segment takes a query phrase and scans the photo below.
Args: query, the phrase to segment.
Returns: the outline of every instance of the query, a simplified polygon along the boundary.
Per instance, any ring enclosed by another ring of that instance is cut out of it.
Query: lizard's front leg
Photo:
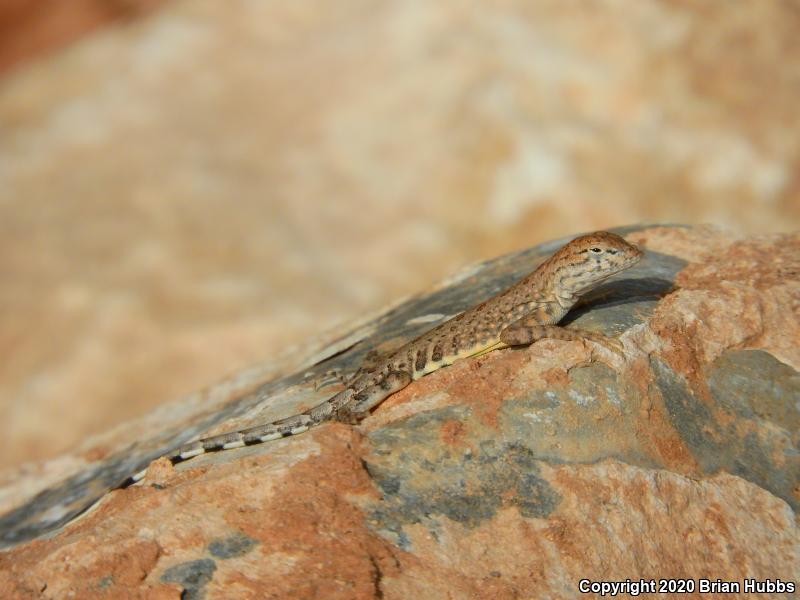
[[[355,424],[367,416],[371,410],[392,394],[406,387],[412,380],[411,374],[404,371],[392,371],[379,381],[354,394],[350,402],[338,409],[336,419],[343,422]]]
[[[623,356],[623,344],[618,340],[598,333],[577,329],[568,329],[559,326],[542,324],[532,317],[523,317],[502,330],[500,334],[500,340],[510,346],[530,344],[540,339],[546,338],[570,341],[592,342],[600,345]]]

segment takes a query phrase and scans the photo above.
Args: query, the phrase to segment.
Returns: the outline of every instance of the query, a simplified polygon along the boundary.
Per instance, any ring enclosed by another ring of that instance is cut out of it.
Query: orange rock
[[[189,433],[209,426],[209,406],[220,415],[219,430],[250,424],[280,407],[289,412],[327,394],[310,383],[331,366],[351,369],[368,349],[414,333],[432,305],[452,311],[495,288],[498,278],[515,277],[546,251],[541,248],[488,263],[467,280],[456,281],[400,306],[354,333],[343,351],[335,345],[289,377],[254,387],[244,396],[230,382],[152,416],[150,437],[132,446],[124,438],[103,440],[111,454],[34,498],[20,498],[15,509],[0,518],[0,538],[11,548],[0,554],[0,586],[12,598],[169,598],[173,597],[268,598],[506,599],[532,597],[579,598],[579,582],[707,578],[741,582],[745,577],[789,581],[800,571],[799,487],[800,464],[795,445],[800,430],[797,302],[800,298],[799,237],[739,238],[709,229],[639,228],[629,232],[649,250],[642,264],[603,286],[567,319],[570,325],[619,334],[625,348],[625,359],[577,343],[549,341],[458,362],[410,385],[358,427],[330,423],[293,438],[198,457],[174,466],[162,458],[152,463],[143,482],[107,493],[85,514],[58,528],[129,463],[132,470],[164,447],[176,445],[181,421]],[[680,256],[669,255],[673,238]],[[55,529],[49,537],[25,540]]]

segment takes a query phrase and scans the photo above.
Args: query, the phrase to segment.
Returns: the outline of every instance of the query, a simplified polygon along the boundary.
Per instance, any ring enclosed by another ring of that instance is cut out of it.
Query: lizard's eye
[[[602,252],[602,249],[597,247],[594,247],[589,250],[592,252],[598,254]]]

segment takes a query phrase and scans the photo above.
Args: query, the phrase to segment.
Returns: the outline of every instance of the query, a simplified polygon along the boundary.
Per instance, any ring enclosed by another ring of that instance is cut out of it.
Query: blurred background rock
[[[568,234],[640,221],[709,222],[747,233],[797,230],[800,223],[800,2],[580,2],[511,0],[489,3],[338,0],[277,3],[248,1],[0,0],[0,470],[53,456],[77,441],[204,385],[394,299],[424,288],[467,263]]]

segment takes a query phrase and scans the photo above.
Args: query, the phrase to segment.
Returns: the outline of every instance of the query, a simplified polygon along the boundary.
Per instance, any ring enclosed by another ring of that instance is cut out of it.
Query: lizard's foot
[[[337,369],[333,369],[327,371],[321,375],[321,377],[314,382],[314,386],[315,392],[331,385],[340,384],[346,386],[360,373],[360,370],[355,373],[353,373],[346,375]]]
[[[356,371],[346,375],[342,373],[339,369],[332,369],[325,372],[315,383],[315,391],[333,384],[338,383],[347,386],[361,375],[372,370],[380,361],[381,355],[377,350],[373,349],[365,354],[360,367]]]
[[[581,334],[582,339],[586,342],[598,345],[624,358],[624,344],[617,338],[611,337],[598,333],[578,330]]]
[[[352,424],[357,423],[369,415],[370,411],[390,395],[406,387],[412,380],[411,374],[403,371],[393,371],[375,383],[354,394],[352,401],[345,404],[336,411],[337,420]]]

